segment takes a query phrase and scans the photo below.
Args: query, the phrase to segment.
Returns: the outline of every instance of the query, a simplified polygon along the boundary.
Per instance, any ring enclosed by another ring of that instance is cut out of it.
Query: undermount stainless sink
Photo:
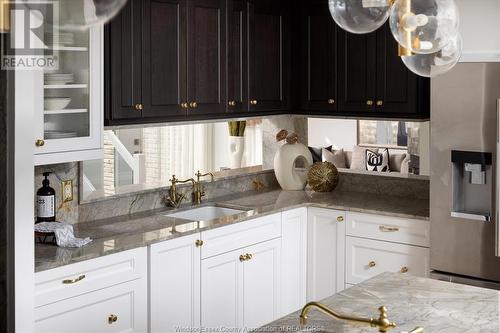
[[[222,207],[218,206],[203,206],[205,207],[196,208],[176,213],[164,215],[173,218],[178,218],[193,221],[207,221],[227,216],[234,215],[246,212],[248,210],[243,210],[231,208]]]

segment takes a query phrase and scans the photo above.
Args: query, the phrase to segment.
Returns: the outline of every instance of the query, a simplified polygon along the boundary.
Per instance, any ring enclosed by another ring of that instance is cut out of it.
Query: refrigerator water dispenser
[[[451,216],[458,218],[475,220],[480,221],[490,221],[492,212],[492,195],[493,191],[492,166],[492,153],[486,152],[456,151],[452,151],[451,158],[452,163],[453,195],[453,199]]]

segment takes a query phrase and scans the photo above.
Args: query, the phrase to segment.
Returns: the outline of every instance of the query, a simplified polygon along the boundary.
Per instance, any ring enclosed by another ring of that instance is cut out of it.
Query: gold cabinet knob
[[[35,142],[36,147],[40,147],[44,146],[45,142],[45,141],[41,139],[37,139]]]
[[[344,221],[344,217],[342,216],[338,216],[337,218],[337,222],[343,222]]]
[[[257,105],[258,103],[258,101],[256,100],[251,100],[250,103],[252,105]]]
[[[108,317],[108,322],[109,324],[113,324],[113,323],[117,322],[118,318],[116,315],[112,314],[111,313]]]
[[[366,105],[371,106],[375,103],[374,102],[373,100],[367,100],[366,103]]]
[[[228,105],[232,107],[235,107],[236,105],[236,101],[232,100],[228,102]]]
[[[134,110],[141,111],[143,110],[143,104],[142,104],[138,103],[140,104],[135,104],[134,108],[136,109]]]
[[[80,275],[80,276],[74,279],[66,279],[61,282],[64,284],[74,284],[83,280],[84,278],[85,280],[86,275]]]
[[[376,262],[375,261],[371,261],[368,263],[368,267],[371,268],[375,267],[376,266]]]
[[[197,240],[195,243],[196,247],[200,247],[203,246],[204,243],[203,240]]]
[[[180,105],[182,109],[187,109],[189,106],[187,102],[182,102]]]
[[[197,108],[198,106],[197,102],[192,102],[188,105],[192,108]]]
[[[378,100],[376,103],[377,106],[381,106],[385,103],[381,100]]]
[[[404,273],[403,274],[408,272],[409,271],[408,267],[405,266],[400,269],[400,273]]]
[[[254,257],[253,256],[252,254],[246,254],[248,260],[250,260]]]
[[[333,99],[328,99],[328,104],[332,104],[331,105],[335,104],[335,100]]]

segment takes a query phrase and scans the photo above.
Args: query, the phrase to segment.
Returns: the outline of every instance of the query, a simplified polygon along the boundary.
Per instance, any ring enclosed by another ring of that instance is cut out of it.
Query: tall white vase
[[[242,164],[242,162],[245,146],[245,139],[244,137],[234,136],[230,136],[229,138],[230,162],[230,168],[233,169],[241,168]]]
[[[304,190],[307,182],[307,170],[313,163],[312,154],[306,146],[300,143],[292,144],[286,143],[277,152],[274,159],[274,169],[276,177],[283,190],[297,191]],[[298,170],[295,166],[297,161],[301,161],[302,170]]]

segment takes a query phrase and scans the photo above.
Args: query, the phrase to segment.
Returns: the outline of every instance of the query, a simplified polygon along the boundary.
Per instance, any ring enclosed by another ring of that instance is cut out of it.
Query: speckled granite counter
[[[377,308],[382,305],[387,307],[389,320],[395,322],[398,326],[388,332],[408,332],[418,326],[424,328],[425,332],[436,333],[450,333],[467,332],[496,333],[500,332],[500,292],[492,290],[409,276],[397,273],[385,273],[343,291],[320,302],[340,313],[364,317],[378,317]],[[377,332],[377,329],[362,324],[342,322],[328,317],[313,308],[309,313],[308,319],[309,332],[356,333]],[[266,332],[283,332],[282,327],[290,327],[289,332],[299,332],[299,311],[265,326],[261,331]]]
[[[253,218],[303,206],[311,206],[343,210],[422,219],[428,219],[429,213],[429,200],[424,200],[382,196],[353,192],[316,193],[301,191],[287,191],[275,190],[266,192],[249,192],[227,198],[221,198],[215,201],[217,204],[248,210],[243,213],[210,221],[195,222],[167,217],[163,214],[173,213],[173,210],[159,210],[96,221],[76,224],[74,228],[77,237],[91,237],[94,241],[85,247],[77,249],[66,249],[48,245],[36,244],[35,249],[35,271],[37,272],[130,249],[140,247],[178,237],[247,220]]]

